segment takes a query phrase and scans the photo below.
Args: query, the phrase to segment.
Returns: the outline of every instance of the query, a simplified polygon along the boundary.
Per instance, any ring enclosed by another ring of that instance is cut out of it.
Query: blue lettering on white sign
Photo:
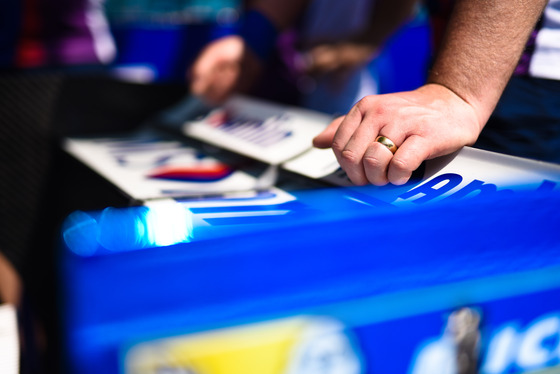
[[[471,194],[488,195],[488,194],[500,192],[501,193],[513,193],[513,190],[502,190],[498,191],[497,186],[493,184],[486,183],[482,181],[478,180],[474,180],[466,186],[461,189],[453,194],[446,198],[446,200],[458,200],[463,198]]]
[[[436,177],[417,187],[410,190],[399,196],[401,199],[409,199],[419,194],[423,196],[413,201],[414,203],[419,204],[426,203],[448,192],[461,183],[463,179],[459,174],[447,173]]]
[[[443,196],[456,187],[460,185],[463,180],[463,176],[453,173],[448,173],[437,176],[423,184],[403,193],[398,197],[404,200],[410,199],[417,196],[420,196],[411,202],[416,204],[423,204],[431,201],[436,198]],[[499,190],[495,184],[487,183],[483,181],[475,179],[467,185],[445,198],[445,200],[458,200],[470,196],[485,196],[496,193],[505,194],[511,194],[515,191],[508,189],[503,189]],[[541,192],[552,191],[558,184],[548,180],[544,180],[536,190]]]
[[[542,184],[541,184],[537,190],[538,191],[542,192],[551,191],[556,187],[557,183],[547,180],[543,180]]]

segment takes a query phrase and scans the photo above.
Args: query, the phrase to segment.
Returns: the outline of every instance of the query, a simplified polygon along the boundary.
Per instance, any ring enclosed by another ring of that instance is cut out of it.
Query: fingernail
[[[393,182],[394,185],[403,185],[407,183],[408,179],[409,178],[400,178]]]

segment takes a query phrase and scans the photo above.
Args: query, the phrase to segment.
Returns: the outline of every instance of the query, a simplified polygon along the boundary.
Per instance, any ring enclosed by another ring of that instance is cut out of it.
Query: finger
[[[312,71],[314,73],[326,73],[335,70],[339,64],[339,57],[337,53],[336,49],[330,46],[320,46],[312,51],[313,62]]]
[[[362,121],[351,136],[342,153],[341,165],[350,179],[355,184],[364,184],[368,183],[368,178],[365,169],[364,156],[367,150],[378,135],[380,121],[378,119],[376,115],[370,114],[373,112],[366,112],[366,113]],[[387,168],[385,164],[383,168]]]
[[[208,70],[203,74],[199,74],[196,76],[191,84],[191,92],[196,95],[202,98],[206,101],[213,104],[219,104],[222,102],[222,98],[226,96],[225,93],[227,85],[230,80],[228,71],[228,67],[223,64],[213,66],[213,70]]]
[[[191,75],[190,91],[194,94],[198,96],[205,96],[210,84],[208,77],[208,76],[193,72]]]
[[[366,179],[373,185],[381,186],[386,185],[389,181],[387,174],[388,167],[393,157],[393,153],[384,145],[378,142],[372,141],[363,156],[363,167]]]
[[[393,124],[384,125],[383,119],[378,120],[381,127],[378,132],[370,134],[370,139],[374,139],[364,154],[363,165],[367,180],[374,185],[385,185],[390,182],[388,175],[389,166],[393,162],[394,154],[405,140],[406,134],[401,127]],[[355,136],[357,138],[369,135],[365,134],[361,134],[356,131]],[[386,138],[382,141],[377,139],[380,137]]]
[[[357,105],[352,108],[348,114],[343,120],[335,133],[332,143],[332,148],[338,162],[344,171],[345,170],[350,180],[357,185],[362,185],[367,183],[363,169],[362,162],[363,153],[364,149],[348,148],[347,147],[348,142],[356,130],[360,125],[362,121],[362,116],[359,108]]]
[[[319,148],[329,148],[332,146],[332,142],[335,134],[337,130],[344,118],[344,116],[340,116],[335,119],[319,134],[313,138],[313,146]]]
[[[424,160],[428,159],[432,151],[422,138],[418,136],[409,136],[398,149],[391,161],[387,173],[387,177],[390,183],[397,185],[402,185],[409,181],[412,174],[421,164]]]
[[[320,45],[313,48],[306,53],[306,61],[305,72],[309,74],[313,74],[313,73],[317,72],[318,66],[322,65],[322,56],[325,52],[326,47],[324,45]],[[319,59],[319,61],[316,60]]]
[[[208,52],[201,54],[200,58],[196,61],[192,67],[189,72],[190,84],[191,91],[196,94],[204,94],[206,91],[211,81],[212,73],[215,70],[217,62],[212,58],[212,54]]]
[[[199,89],[194,89],[193,87],[192,93],[196,95],[210,105],[221,105],[221,97],[219,89],[216,88],[213,83],[209,81],[204,84],[204,86]]]
[[[352,107],[346,116],[345,116],[335,132],[332,142],[332,148],[339,162],[341,161],[341,155],[352,135],[361,123],[363,118],[363,114],[370,104],[364,102],[367,100],[363,99]]]

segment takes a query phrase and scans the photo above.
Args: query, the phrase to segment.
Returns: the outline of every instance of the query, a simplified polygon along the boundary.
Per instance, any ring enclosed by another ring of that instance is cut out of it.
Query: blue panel
[[[516,317],[522,325],[538,316],[560,308],[557,302],[524,303],[522,309],[509,308],[501,299],[548,292],[557,296],[560,285],[560,236],[558,232],[560,197],[558,192],[521,192],[510,195],[475,198],[412,208],[368,206],[349,198],[360,190],[327,189],[295,193],[298,201],[269,207],[271,211],[285,210],[292,212],[259,224],[247,225],[244,219],[206,227],[197,237],[197,221],[197,215],[208,211],[191,211],[194,225],[189,241],[169,246],[143,245],[148,225],[139,231],[139,239],[108,249],[100,245],[99,237],[131,237],[126,233],[139,226],[137,217],[145,217],[145,208],[133,208],[120,212],[119,224],[93,228],[90,218],[96,221],[104,212],[83,213],[68,222],[66,233],[80,225],[85,229],[76,236],[90,252],[80,255],[66,249],[62,252],[61,265],[63,284],[66,346],[71,367],[81,373],[118,373],[123,349],[134,341],[305,313],[329,314],[345,322],[359,337],[371,372],[402,373],[419,343],[442,332],[442,315],[459,306],[477,304],[483,308],[490,327]],[[402,340],[396,335],[382,343],[378,338],[392,333],[407,335]],[[403,364],[390,370],[392,362],[399,361]],[[118,231],[114,236],[105,231]]]
[[[417,16],[398,30],[386,43],[385,48],[375,61],[376,67],[379,71],[380,82],[380,93],[386,93],[404,91],[415,89],[419,87],[425,82],[432,57],[431,34],[431,29],[428,20],[428,15],[424,12],[420,12]]]
[[[132,66],[137,65],[148,66],[152,68],[157,81],[168,82],[185,82],[188,68],[200,51],[206,44],[217,36],[231,33],[232,27],[218,26],[214,24],[201,24],[199,25],[178,26],[168,25],[163,26],[129,25],[114,25],[112,31],[117,45],[118,55],[114,65],[119,66]]]

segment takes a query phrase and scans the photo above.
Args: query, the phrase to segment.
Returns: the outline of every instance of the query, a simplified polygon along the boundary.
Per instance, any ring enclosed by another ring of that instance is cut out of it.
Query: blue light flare
[[[113,252],[120,252],[145,248],[167,246],[192,241],[193,224],[192,213],[182,205],[171,201],[166,201],[148,206],[125,208],[117,208],[109,207],[100,212],[94,213],[88,213],[77,211],[69,215],[65,222],[62,232],[63,239],[67,247],[73,252],[81,256],[90,256],[101,253],[103,249]]]

